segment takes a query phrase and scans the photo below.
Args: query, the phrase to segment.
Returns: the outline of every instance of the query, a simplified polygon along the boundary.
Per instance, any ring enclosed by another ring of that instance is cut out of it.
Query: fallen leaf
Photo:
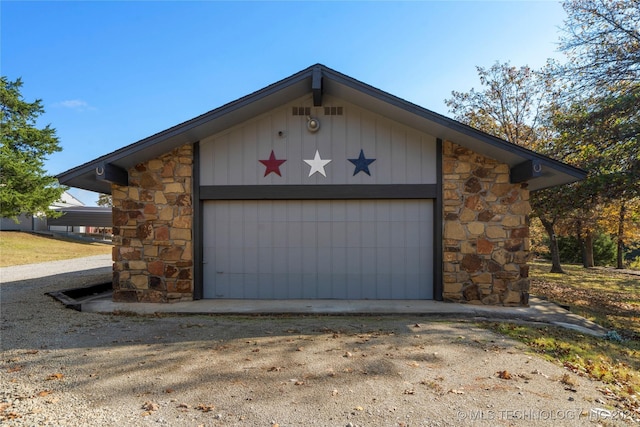
[[[364,408],[360,406],[358,406],[354,408],[354,410],[359,411],[364,411]]]
[[[268,368],[267,372],[278,372],[282,370],[284,368],[280,367],[273,366],[273,367]]]
[[[19,365],[8,369],[7,372],[10,373],[20,372],[23,368],[23,366]]]
[[[564,373],[561,379],[560,380],[561,383],[571,387],[573,387],[576,385],[576,381],[568,373]]]
[[[14,412],[10,412],[6,414],[3,415],[4,419],[11,420],[19,418],[22,418],[22,416]]]
[[[304,381],[297,381],[293,384],[298,386],[300,385],[304,385]]]
[[[48,395],[52,393],[52,391],[48,390],[44,390],[37,393],[37,396],[42,397],[48,396]]]
[[[333,389],[331,394],[332,396],[336,396],[338,395],[338,391],[337,389]]]
[[[416,392],[412,389],[405,389],[403,393],[403,394],[408,395],[414,395],[415,393]]]
[[[182,408],[189,409],[190,407],[191,406],[185,403],[181,403],[176,407],[180,408]]]
[[[212,411],[215,407],[211,405],[200,404],[198,405],[194,408],[203,412],[208,412]]]
[[[58,373],[54,373],[56,374],[52,374],[47,377],[46,380],[59,380],[63,378],[64,378],[64,374]]]
[[[349,358],[353,356],[352,353],[347,351],[343,356],[344,357]]]
[[[159,409],[159,407],[157,404],[150,401],[146,401],[142,406],[142,409],[144,409],[147,411],[155,411]]]
[[[448,391],[450,392],[449,393],[461,395],[465,394],[465,392],[460,390],[452,389]]]
[[[497,374],[499,378],[507,380],[512,379],[512,377],[510,373],[506,370],[502,371],[498,371]]]
[[[25,352],[25,354],[34,355],[32,354],[36,354],[40,351],[38,350],[29,350]]]

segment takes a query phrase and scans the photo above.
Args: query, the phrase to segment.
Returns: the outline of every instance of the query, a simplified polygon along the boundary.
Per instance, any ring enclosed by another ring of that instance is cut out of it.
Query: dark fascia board
[[[253,93],[178,125],[58,175],[58,179],[62,184],[110,194],[110,187],[95,180],[95,168],[102,163],[111,163],[126,170],[136,164],[159,156],[187,143],[193,143],[306,94],[313,94],[313,80],[315,75],[317,86],[318,72],[322,77],[322,93],[332,95],[439,138],[456,143],[486,156],[505,163],[512,167],[528,160],[535,160],[543,166],[543,175],[529,181],[529,189],[536,190],[577,181],[585,177],[587,172],[495,137],[373,87],[320,64],[316,64],[308,68]]]

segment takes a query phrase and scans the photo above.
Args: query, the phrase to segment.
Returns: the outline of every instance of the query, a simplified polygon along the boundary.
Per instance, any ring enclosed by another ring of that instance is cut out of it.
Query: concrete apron
[[[530,307],[516,307],[484,306],[424,300],[256,300],[230,299],[209,299],[167,304],[159,303],[124,303],[111,301],[109,293],[78,301],[81,311],[103,313],[131,313],[148,315],[157,313],[172,314],[225,314],[260,315],[273,314],[322,315],[403,315],[436,316],[469,320],[501,320],[535,322],[563,327],[594,336],[602,336],[608,333],[606,329],[578,315],[571,313],[555,304],[533,297],[529,299]]]

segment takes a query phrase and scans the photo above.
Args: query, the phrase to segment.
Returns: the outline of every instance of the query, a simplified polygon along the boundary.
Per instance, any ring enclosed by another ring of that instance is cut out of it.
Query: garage
[[[180,302],[204,299],[284,300],[300,299],[369,300],[435,300],[487,305],[528,305],[530,283],[528,262],[532,250],[529,235],[530,192],[584,179],[587,172],[476,130],[317,63],[278,82],[58,175],[61,184],[113,195],[113,300],[121,302]]]
[[[396,200],[272,200],[206,201],[203,208],[203,242],[204,298],[267,299],[433,299],[433,201],[426,199],[400,199]]]

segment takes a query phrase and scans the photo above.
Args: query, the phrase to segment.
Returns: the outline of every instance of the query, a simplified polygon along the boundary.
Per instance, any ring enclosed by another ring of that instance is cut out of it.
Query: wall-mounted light
[[[308,131],[314,133],[318,131],[320,127],[320,122],[315,118],[310,117],[312,116],[307,116],[307,127]]]

